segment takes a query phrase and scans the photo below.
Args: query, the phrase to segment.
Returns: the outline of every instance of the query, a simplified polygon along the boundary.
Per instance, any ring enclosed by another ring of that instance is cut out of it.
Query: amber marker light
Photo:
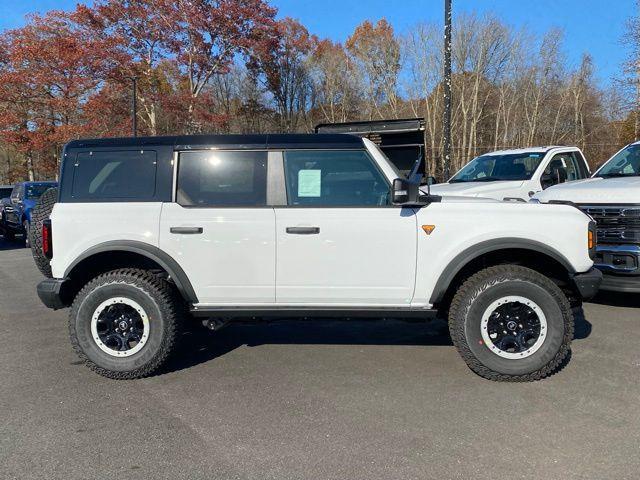
[[[429,235],[435,230],[436,226],[434,225],[422,225],[422,228],[424,232],[428,235]]]
[[[590,250],[594,248],[595,246],[594,232],[591,230],[589,230],[588,233],[588,247]]]

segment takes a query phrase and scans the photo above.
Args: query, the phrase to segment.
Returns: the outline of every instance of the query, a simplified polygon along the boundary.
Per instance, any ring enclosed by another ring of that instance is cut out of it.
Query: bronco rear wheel
[[[543,378],[554,372],[568,354],[574,330],[574,320],[570,304],[562,290],[552,281],[536,271],[518,265],[500,265],[480,271],[467,280],[455,295],[450,308],[449,327],[454,344],[469,367],[479,375],[492,380],[505,381],[531,381]]]
[[[155,373],[164,365],[174,349],[180,317],[178,296],[166,281],[147,271],[135,269],[121,269],[102,274],[87,284],[77,295],[72,305],[69,320],[70,337],[73,348],[89,368],[103,376],[115,379],[130,379],[143,377]]]

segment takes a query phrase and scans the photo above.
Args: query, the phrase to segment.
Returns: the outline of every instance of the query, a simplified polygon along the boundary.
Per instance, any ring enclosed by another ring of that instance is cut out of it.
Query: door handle
[[[170,233],[177,234],[202,234],[203,232],[203,227],[171,227],[170,229]]]
[[[289,234],[307,235],[314,234],[319,234],[320,232],[320,228],[318,227],[287,227],[286,229],[286,233]]]

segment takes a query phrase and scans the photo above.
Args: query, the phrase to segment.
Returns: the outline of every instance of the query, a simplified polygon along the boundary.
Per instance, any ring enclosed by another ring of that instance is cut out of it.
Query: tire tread
[[[76,296],[71,307],[69,317],[69,333],[72,347],[82,362],[93,371],[107,378],[124,380],[142,378],[155,374],[164,366],[174,351],[180,327],[184,323],[181,315],[180,300],[175,290],[168,281],[146,270],[131,268],[123,268],[104,273],[96,277],[85,285]],[[136,369],[127,371],[115,371],[99,366],[87,357],[78,340],[75,325],[75,319],[83,301],[90,293],[103,286],[117,283],[124,283],[133,285],[147,293],[157,304],[163,316],[164,331],[162,343],[158,351],[151,361]]]
[[[449,313],[449,329],[452,340],[459,353],[471,369],[480,376],[493,381],[510,382],[529,382],[542,379],[554,373],[567,357],[574,334],[574,328],[573,313],[569,301],[563,292],[552,280],[533,270],[519,265],[498,265],[481,270],[466,280],[455,294],[451,303]],[[485,285],[513,279],[528,281],[537,284],[549,292],[556,300],[562,312],[565,328],[563,341],[561,347],[552,360],[538,370],[524,375],[510,375],[496,372],[487,367],[478,360],[468,346],[465,333],[465,320],[466,314],[474,301],[483,291]]]

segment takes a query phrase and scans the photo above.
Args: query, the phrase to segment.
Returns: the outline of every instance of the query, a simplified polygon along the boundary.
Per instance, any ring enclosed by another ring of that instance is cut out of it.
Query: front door
[[[220,305],[271,304],[275,303],[275,217],[273,208],[266,206],[267,151],[193,151],[180,153],[177,166],[175,202],[163,204],[160,226],[160,248],[170,254],[182,267],[192,283],[200,304]]]
[[[276,299],[278,304],[354,306],[409,306],[414,294],[417,232],[416,217],[414,209],[390,206],[390,184],[365,150],[292,151],[283,152],[287,206],[275,209],[277,246]]]

